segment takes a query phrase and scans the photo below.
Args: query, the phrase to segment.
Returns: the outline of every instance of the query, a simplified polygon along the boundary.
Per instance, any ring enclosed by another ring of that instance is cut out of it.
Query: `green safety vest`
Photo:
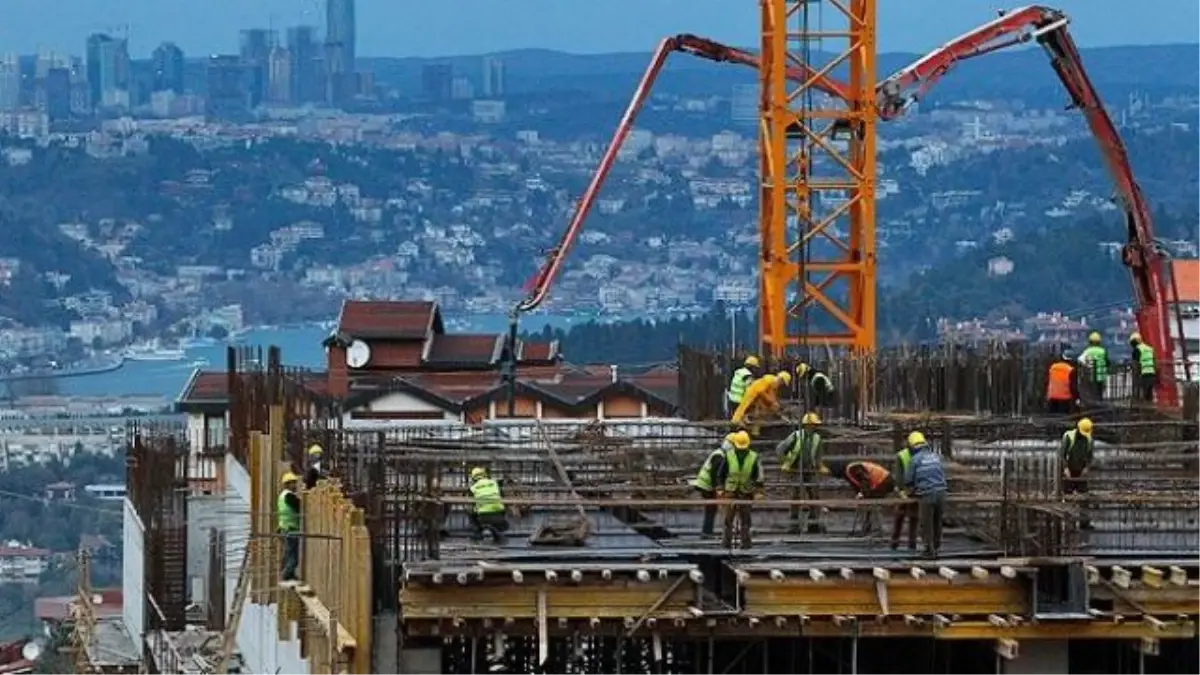
[[[300,531],[300,514],[298,510],[291,507],[288,503],[287,497],[295,494],[291,491],[285,489],[278,494],[277,501],[277,530],[284,533],[291,533]]]
[[[1091,370],[1093,382],[1104,382],[1107,378],[1107,353],[1104,347],[1097,345],[1089,345],[1082,353],[1079,360]]]
[[[897,453],[897,458],[899,463],[899,467],[901,475],[898,482],[903,482],[903,476],[907,474],[908,467],[911,463],[912,456],[910,448],[904,448]]]
[[[505,509],[502,499],[499,485],[494,479],[484,478],[471,483],[470,492],[475,501],[475,513],[480,514],[502,513]]]
[[[726,451],[725,458],[728,472],[724,487],[725,491],[731,493],[748,492],[752,484],[753,471],[757,460],[757,453],[750,449],[743,458],[739,458],[736,451],[731,449]]]
[[[728,399],[733,403],[740,404],[751,381],[753,376],[752,372],[748,368],[742,367],[735,371],[730,382],[728,393]]]
[[[1150,375],[1154,374],[1156,369],[1155,356],[1153,348],[1146,344],[1142,343],[1137,345],[1137,353],[1140,372],[1143,375]]]
[[[1063,437],[1065,446],[1064,453],[1065,457],[1070,458],[1078,449],[1086,449],[1092,445],[1094,439],[1084,436],[1084,443],[1082,447],[1077,447],[1078,439],[1080,435],[1075,428],[1064,433]]]
[[[713,491],[712,480],[712,463],[714,458],[723,455],[722,449],[711,452],[702,465],[693,483],[696,488],[706,491]]]
[[[827,375],[821,372],[816,372],[813,376],[811,380],[812,385],[815,386],[819,380],[823,380],[825,385],[826,385],[826,389],[831,390],[833,389],[832,381]]]
[[[812,465],[822,442],[820,434],[816,432],[808,432],[802,429],[795,432],[795,439],[782,464],[782,468],[789,469],[794,466],[802,458],[806,460],[807,468],[818,468]]]

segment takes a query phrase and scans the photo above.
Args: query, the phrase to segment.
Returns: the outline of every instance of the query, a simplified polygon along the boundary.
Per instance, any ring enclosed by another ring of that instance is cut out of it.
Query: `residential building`
[[[1185,376],[1182,356],[1186,353],[1192,381],[1200,381],[1200,260],[1194,259],[1186,260],[1175,260],[1171,262],[1173,276],[1178,295],[1178,306],[1180,321],[1171,320],[1172,341],[1176,346],[1176,360],[1180,365],[1177,369],[1177,376],[1181,378]],[[1182,323],[1182,336],[1180,332],[1180,323]],[[1172,306],[1175,299],[1172,294]]]
[[[50,565],[51,551],[14,541],[10,541],[5,544],[0,544],[0,584],[10,583],[27,584],[37,583],[41,574],[47,570]]]
[[[34,616],[42,623],[44,634],[47,639],[53,639],[63,634],[64,630],[69,629],[72,623],[71,605],[79,599],[75,594],[66,596],[49,596],[36,598],[34,604]],[[93,612],[97,619],[107,619],[121,616],[123,605],[123,591],[119,588],[95,589],[92,599]]]
[[[504,62],[495,56],[484,56],[482,63],[482,95],[486,98],[499,98],[505,96],[506,82],[506,74]]]

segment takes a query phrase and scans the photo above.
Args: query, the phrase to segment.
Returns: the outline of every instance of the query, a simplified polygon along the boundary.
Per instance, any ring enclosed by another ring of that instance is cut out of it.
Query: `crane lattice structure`
[[[781,356],[789,347],[838,346],[861,352],[873,352],[876,344],[876,251],[875,232],[876,122],[876,0],[761,0],[760,201],[760,342],[764,352]],[[836,71],[847,72],[844,87],[831,88],[819,86]],[[810,73],[801,82],[788,75],[799,65]]]

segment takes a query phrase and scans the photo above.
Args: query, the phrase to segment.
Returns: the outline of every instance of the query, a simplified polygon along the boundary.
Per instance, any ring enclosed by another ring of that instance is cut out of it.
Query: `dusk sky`
[[[359,56],[434,56],[484,53],[520,48],[537,47],[582,53],[648,50],[664,35],[688,31],[739,45],[755,45],[758,22],[757,0],[403,0],[357,0]],[[324,23],[324,0],[0,0],[5,15],[0,24],[0,52],[34,53],[39,47],[81,55],[87,34],[129,26],[131,55],[145,57],[160,41],[175,41],[190,55],[236,52],[239,28]],[[1173,43],[1200,42],[1200,3],[1195,0],[1143,0],[1142,9],[1127,0],[1060,0],[1052,4],[1073,16],[1073,34],[1082,46]],[[880,51],[924,52],[994,16],[996,8],[1017,6],[991,0],[879,0]]]

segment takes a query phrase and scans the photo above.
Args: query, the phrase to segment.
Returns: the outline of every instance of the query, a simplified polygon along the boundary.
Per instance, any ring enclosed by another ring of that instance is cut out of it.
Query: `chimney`
[[[618,369],[618,365],[610,365],[611,381],[614,383],[618,382],[619,376]]]
[[[328,393],[331,397],[339,399],[348,396],[349,387],[348,372],[345,346],[338,344],[331,344],[327,349],[328,379],[327,383]]]

